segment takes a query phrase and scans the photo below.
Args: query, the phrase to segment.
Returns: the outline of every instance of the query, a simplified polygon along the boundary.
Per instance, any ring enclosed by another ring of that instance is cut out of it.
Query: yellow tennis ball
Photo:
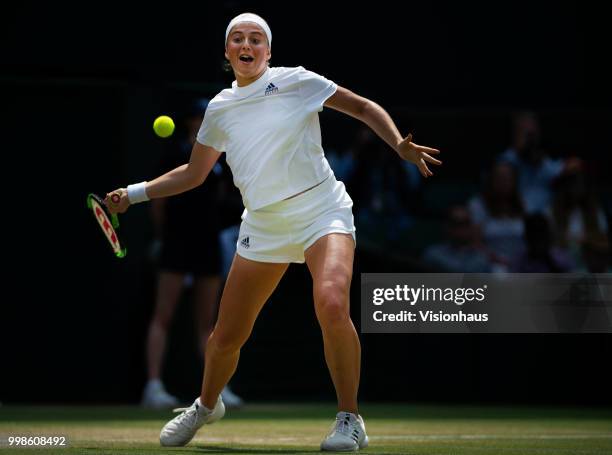
[[[153,124],[153,127],[155,134],[162,138],[166,138],[172,135],[174,130],[175,126],[174,122],[171,117],[163,115],[156,118]]]

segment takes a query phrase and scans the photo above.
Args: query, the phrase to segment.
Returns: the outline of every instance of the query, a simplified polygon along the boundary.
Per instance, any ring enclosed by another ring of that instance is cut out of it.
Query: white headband
[[[261,17],[255,14],[251,13],[244,13],[237,16],[231,20],[226,30],[225,36],[225,40],[226,44],[230,32],[233,27],[239,23],[246,22],[251,22],[256,24],[260,26],[263,30],[267,36],[268,44],[271,48],[272,35],[271,31],[266,21]]]

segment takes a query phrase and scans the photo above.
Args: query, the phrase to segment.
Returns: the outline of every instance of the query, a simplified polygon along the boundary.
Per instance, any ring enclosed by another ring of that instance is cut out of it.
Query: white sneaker
[[[237,395],[232,391],[227,384],[223,389],[221,393],[222,398],[224,403],[227,408],[240,408],[244,406],[244,402],[242,398]]]
[[[175,407],[180,404],[179,400],[175,397],[167,392],[160,380],[150,380],[145,387],[141,404],[144,408],[159,409],[167,409]]]
[[[368,438],[366,434],[365,425],[361,416],[346,412],[338,412],[336,416],[336,420],[327,436],[321,444],[320,449],[323,451],[356,451],[368,446]]]
[[[182,412],[166,424],[161,431],[160,436],[160,444],[163,446],[183,446],[190,442],[195,435],[199,428],[206,424],[211,424],[221,419],[225,413],[225,406],[220,395],[213,410],[211,410],[202,405],[199,396],[190,407],[174,409],[174,412]]]

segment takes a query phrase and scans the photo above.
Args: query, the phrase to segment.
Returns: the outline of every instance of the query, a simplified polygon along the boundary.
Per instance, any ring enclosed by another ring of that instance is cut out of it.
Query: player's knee
[[[215,329],[209,339],[207,349],[213,349],[216,353],[226,354],[235,352],[240,350],[248,338],[248,334],[234,333],[227,331]]]
[[[317,317],[322,327],[333,327],[337,325],[346,323],[350,319],[349,310],[349,292],[348,287],[336,282],[328,282],[316,288],[314,298]]]

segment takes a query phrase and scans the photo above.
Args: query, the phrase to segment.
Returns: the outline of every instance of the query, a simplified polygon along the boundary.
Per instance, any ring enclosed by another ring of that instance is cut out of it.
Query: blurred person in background
[[[581,172],[562,176],[556,183],[554,199],[552,210],[552,217],[557,245],[569,251],[578,268],[584,269],[586,266],[583,261],[583,243],[587,238],[608,237],[608,224],[606,214],[599,200],[592,178],[589,178],[585,172]]]
[[[338,179],[347,182],[347,190],[351,191],[348,183],[351,179],[354,172],[356,154],[360,146],[361,141],[364,140],[364,136],[363,132],[366,131],[371,134],[371,130],[367,128],[360,128],[358,133],[354,142],[346,147],[334,148],[330,149],[326,154],[328,160],[330,165]]]
[[[582,162],[579,158],[573,157],[565,159],[552,158],[546,154],[542,147],[540,122],[536,114],[530,111],[524,111],[515,115],[513,119],[513,138],[511,146],[499,156],[499,161],[511,163],[518,171],[518,189],[525,213],[544,213],[550,208],[552,201],[552,186],[555,179],[564,174],[571,174],[579,171],[582,167]]]
[[[220,222],[218,208],[220,166],[215,166],[205,184],[176,197],[155,199],[150,206],[156,237],[154,244],[158,245],[158,272],[156,298],[154,312],[149,325],[146,344],[147,380],[143,393],[142,402],[143,407],[159,409],[176,407],[180,404],[179,399],[167,391],[162,380],[162,370],[169,329],[178,304],[187,286],[193,286],[193,296],[195,303],[195,321],[201,354],[204,359],[208,338],[214,325],[221,282],[221,256],[219,242],[210,238],[218,239],[220,229]],[[208,99],[197,99],[190,104],[184,118],[185,135],[165,148],[161,160],[159,173],[167,172],[188,160],[208,103]],[[226,387],[223,391],[225,401],[229,407],[241,407],[243,400]]]
[[[420,178],[414,179],[412,174],[408,173],[403,163],[397,163],[393,156],[389,155],[386,144],[380,144],[372,130],[365,126],[360,129],[352,148],[352,154],[355,158],[350,177],[347,184],[355,198],[355,214],[364,236],[377,243],[397,240],[401,234],[413,224],[415,212],[419,199],[418,187],[421,183]],[[379,246],[384,249],[385,242]],[[397,249],[402,246],[396,244]]]
[[[531,214],[526,217],[524,222],[525,226],[525,236],[526,250],[512,266],[511,271],[518,273],[558,273],[569,272],[574,268],[574,264],[566,251],[554,245],[550,224],[548,218],[542,214]]]
[[[469,210],[463,205],[454,205],[448,210],[446,224],[446,242],[432,245],[423,252],[423,260],[427,266],[437,271],[449,273],[486,273],[492,269],[486,252],[479,237],[479,232],[472,221]]]
[[[469,209],[472,220],[479,228],[492,265],[492,271],[508,271],[511,265],[516,262],[525,250],[523,214],[524,212],[522,202],[518,192],[516,171],[512,165],[504,162],[495,163],[487,176],[484,190],[472,198],[469,203]]]
[[[219,187],[219,215],[221,222],[221,228],[219,236],[221,249],[221,270],[223,279],[226,279],[236,252],[236,245],[238,240],[240,227],[241,218],[244,208],[239,190],[234,186],[231,171],[227,163],[224,154],[218,160],[221,169]]]

